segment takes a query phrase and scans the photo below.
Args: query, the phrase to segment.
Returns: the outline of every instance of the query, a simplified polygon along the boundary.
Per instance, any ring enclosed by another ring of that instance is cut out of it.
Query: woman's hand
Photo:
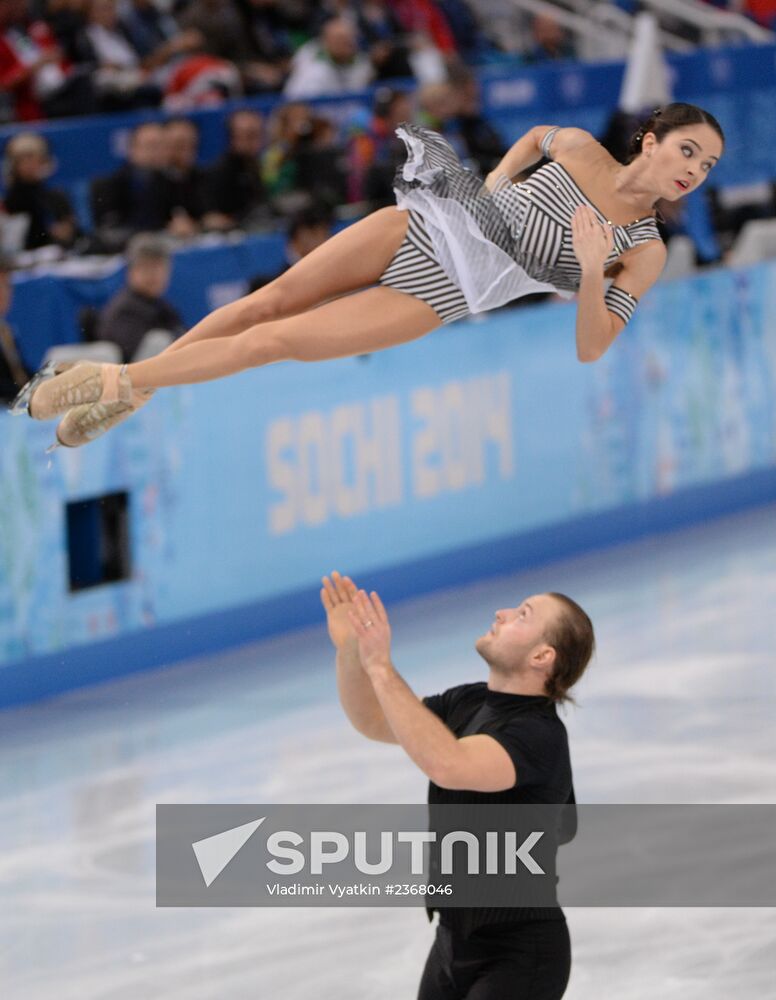
[[[358,641],[359,653],[362,665],[367,674],[382,667],[391,667],[390,653],[391,631],[386,611],[377,593],[373,591],[370,597],[361,589],[355,596],[349,616]]]
[[[611,226],[600,223],[593,209],[587,206],[579,206],[572,217],[571,223],[573,248],[583,273],[591,271],[600,273],[613,247],[613,234]]]

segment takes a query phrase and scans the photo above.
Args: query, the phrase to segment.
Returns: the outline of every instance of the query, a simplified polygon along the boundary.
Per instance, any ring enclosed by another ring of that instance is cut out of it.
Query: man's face
[[[247,156],[254,157],[258,156],[261,150],[263,135],[262,120],[259,115],[251,112],[242,112],[234,115],[230,127],[231,141],[230,145],[233,152],[241,156]]]
[[[12,300],[12,285],[10,272],[0,271],[0,317],[4,317],[10,311]]]
[[[198,140],[196,129],[191,124],[180,122],[173,122],[166,126],[165,133],[168,165],[179,170],[188,170],[195,164],[197,154]]]
[[[13,157],[13,174],[17,180],[28,183],[34,183],[45,179],[50,172],[50,166],[48,158],[43,151],[31,147],[24,150]]]
[[[347,21],[339,20],[334,20],[324,26],[322,37],[323,46],[329,56],[335,63],[344,64],[349,63],[357,53],[357,42],[354,30]]]
[[[150,298],[161,298],[168,288],[171,272],[171,266],[169,261],[165,259],[141,259],[130,266],[128,273],[128,284],[132,290]]]
[[[138,128],[132,136],[129,152],[130,162],[135,166],[142,169],[161,169],[165,162],[165,152],[164,133],[161,125],[147,124]]]
[[[550,666],[554,660],[554,653],[545,638],[561,610],[557,600],[546,593],[529,597],[516,607],[501,609],[496,612],[491,628],[476,641],[475,648],[492,668],[505,673],[511,673],[522,667],[535,663]]]

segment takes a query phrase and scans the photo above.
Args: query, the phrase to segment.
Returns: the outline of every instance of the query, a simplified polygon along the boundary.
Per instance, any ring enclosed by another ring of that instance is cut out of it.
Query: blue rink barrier
[[[199,386],[165,390],[123,427],[81,450],[44,455],[53,427],[0,414],[0,703],[8,705],[322,620],[317,594],[321,574],[338,567],[394,599],[701,520],[776,496],[776,263],[735,272],[722,270],[655,287],[612,349],[595,365],[580,365],[574,357],[574,306],[563,304],[510,310],[446,327],[415,343],[367,357],[310,365],[288,363]],[[125,580],[70,593],[65,504],[127,492],[132,574]]]

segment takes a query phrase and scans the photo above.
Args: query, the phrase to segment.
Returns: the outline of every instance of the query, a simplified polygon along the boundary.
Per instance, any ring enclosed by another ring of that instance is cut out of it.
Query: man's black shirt
[[[478,734],[489,735],[509,753],[518,779],[513,787],[499,792],[483,792],[443,789],[430,781],[428,796],[429,806],[441,805],[552,804],[561,806],[575,802],[567,734],[553,702],[545,696],[532,696],[492,691],[483,682],[459,686],[424,699],[424,704],[445,723],[458,738]],[[442,923],[466,937],[485,925],[518,923],[529,919],[564,919],[560,908],[438,908]],[[558,839],[560,843],[570,840],[575,832],[575,809],[564,809]]]

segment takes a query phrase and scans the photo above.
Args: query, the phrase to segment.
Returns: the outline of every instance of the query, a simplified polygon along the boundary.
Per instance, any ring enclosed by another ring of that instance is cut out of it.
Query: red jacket
[[[15,96],[16,119],[22,121],[38,119],[44,117],[43,110],[34,90],[34,74],[30,74],[28,65],[22,58],[22,44],[37,48],[40,54],[57,49],[57,43],[55,37],[46,23],[42,21],[34,21],[25,27],[7,27],[0,35],[0,88],[7,90]],[[63,60],[60,65],[65,72],[70,67]]]
[[[421,32],[427,35],[441,52],[447,55],[454,54],[456,50],[455,40],[446,18],[441,10],[434,4],[433,0],[394,0],[393,9],[406,32]]]

